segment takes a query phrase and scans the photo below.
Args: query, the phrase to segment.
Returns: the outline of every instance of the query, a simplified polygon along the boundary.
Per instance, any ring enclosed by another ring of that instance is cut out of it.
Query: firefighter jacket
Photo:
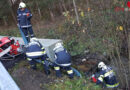
[[[32,15],[30,11],[26,8],[22,11],[19,9],[17,11],[17,19],[19,24],[21,28],[27,28],[32,26],[31,23],[31,19]]]
[[[67,50],[61,47],[62,48],[59,48],[54,51],[55,53],[55,63],[60,66],[67,67],[65,66],[70,66],[71,64],[71,57],[69,53],[68,54]]]
[[[107,69],[102,70],[104,69],[102,69],[99,74],[99,76],[96,83],[99,84],[103,82],[105,82],[105,83],[108,88],[111,88],[118,87],[119,83],[117,82],[115,74],[111,67],[107,67]]]
[[[47,57],[47,55],[45,50],[43,46],[42,48],[42,44],[41,46],[40,42],[30,42],[27,47],[26,50],[26,55],[27,57],[32,59],[39,58],[44,56],[45,60]]]

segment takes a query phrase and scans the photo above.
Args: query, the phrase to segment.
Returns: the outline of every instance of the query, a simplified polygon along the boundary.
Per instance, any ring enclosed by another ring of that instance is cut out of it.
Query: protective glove
[[[31,13],[27,13],[26,16],[28,17],[30,14]]]
[[[93,82],[96,83],[97,82],[97,78],[96,80],[94,73],[91,77]]]

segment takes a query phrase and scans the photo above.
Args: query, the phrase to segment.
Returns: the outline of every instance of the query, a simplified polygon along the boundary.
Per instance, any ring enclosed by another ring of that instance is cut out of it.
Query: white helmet
[[[56,43],[55,48],[52,50],[55,50],[61,47],[63,47],[62,43],[58,42],[60,43]]]
[[[37,42],[38,40],[38,39],[34,37],[30,39],[30,42]]]
[[[107,66],[103,63],[105,62],[101,62],[98,64],[98,68],[101,69],[106,67]]]
[[[19,7],[20,8],[25,8],[26,6],[27,5],[23,2],[20,2]]]

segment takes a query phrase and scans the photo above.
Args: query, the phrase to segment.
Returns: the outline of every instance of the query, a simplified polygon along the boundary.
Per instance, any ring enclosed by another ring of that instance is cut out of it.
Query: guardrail
[[[2,63],[0,61],[0,90],[20,90],[20,89],[12,78],[4,67]]]

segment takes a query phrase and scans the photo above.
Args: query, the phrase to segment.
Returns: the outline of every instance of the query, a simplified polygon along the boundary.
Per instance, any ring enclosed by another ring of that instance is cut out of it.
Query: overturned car
[[[19,44],[19,42],[14,40],[12,37],[2,37],[4,38],[0,38],[0,60],[12,60],[17,56],[23,53],[23,46]]]

